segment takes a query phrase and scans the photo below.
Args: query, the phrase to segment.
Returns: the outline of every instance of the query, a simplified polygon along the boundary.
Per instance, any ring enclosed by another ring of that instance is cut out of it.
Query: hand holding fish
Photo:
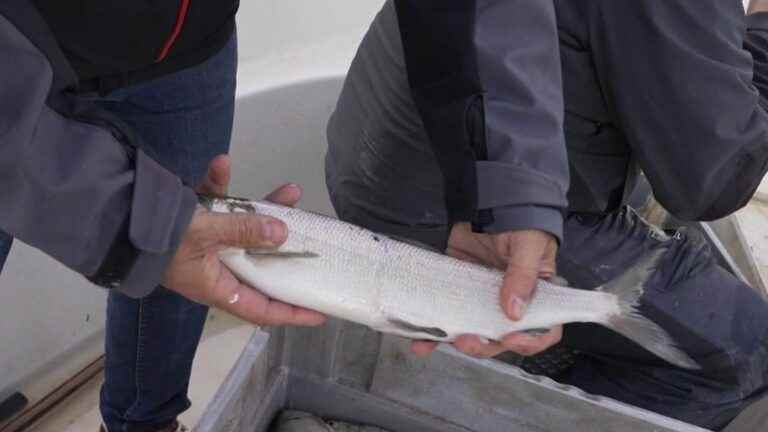
[[[449,240],[447,253],[456,258],[497,268],[506,272],[501,290],[501,307],[512,320],[522,320],[526,305],[530,303],[538,278],[547,279],[555,275],[555,257],[557,250],[557,241],[550,235],[540,231],[515,231],[494,235],[473,233],[469,224],[458,224],[453,227]],[[469,335],[460,336],[454,343],[455,347],[466,354],[483,358],[494,357],[505,351],[511,351],[528,356],[537,354],[559,342],[562,336],[562,327],[558,326],[545,334],[536,336],[523,333],[514,333],[507,336],[500,342],[487,342],[477,336]],[[427,355],[436,349],[437,343],[417,340],[411,348],[417,355]]]
[[[229,247],[256,248],[273,248],[283,243],[287,237],[287,228],[282,221],[268,216],[239,214],[214,214],[200,206],[196,212],[181,245],[166,271],[164,286],[198,303],[217,307],[250,322],[261,325],[284,325],[313,326],[322,324],[326,318],[320,313],[273,300],[253,289],[242,284],[219,260],[218,252]],[[221,156],[211,161],[207,178],[199,188],[199,192],[212,195],[225,195],[230,176],[230,164],[227,156]],[[281,205],[294,206],[299,200],[302,191],[296,186],[288,185],[278,189],[268,196],[267,200]]]

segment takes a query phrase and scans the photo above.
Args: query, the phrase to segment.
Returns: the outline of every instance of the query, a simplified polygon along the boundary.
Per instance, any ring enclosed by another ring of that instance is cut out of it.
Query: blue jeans
[[[132,299],[115,292],[110,293],[107,306],[105,383],[102,388],[100,407],[103,419],[110,432],[136,432],[153,431],[171,424],[190,404],[187,393],[193,360],[206,318],[208,309],[159,286],[153,293],[142,299]],[[95,99],[99,105],[132,126],[142,140],[144,151],[191,186],[198,184],[207,172],[207,165],[215,156],[228,152],[233,120],[237,54],[236,41],[234,36],[227,46],[203,64],[151,81],[116,91],[106,97]]]
[[[2,270],[5,262],[8,254],[9,254],[11,246],[13,240],[12,237],[1,231],[0,232],[0,273]]]
[[[101,394],[101,414],[110,432],[137,432],[152,431],[170,424],[191,405],[187,393],[193,360],[207,314],[207,308],[188,300],[162,287],[158,288],[146,298],[135,300],[114,292],[110,293],[107,306],[106,358],[105,380]],[[228,152],[233,121],[237,51],[234,37],[225,48],[205,63],[156,80],[120,90],[97,101],[101,106],[132,126],[142,138],[145,152],[176,174],[187,184],[197,184],[206,174],[208,162],[217,155]]]
[[[193,360],[207,314],[208,309],[161,287],[145,298],[136,300],[111,291],[108,298],[105,348],[106,352],[105,382],[102,388],[100,407],[103,419],[110,432],[138,432],[153,431],[171,425],[178,415],[190,407],[187,393]],[[234,35],[227,46],[205,63],[162,78],[119,90],[105,97],[86,97],[132,126],[141,139],[143,150],[190,185],[197,184],[206,173],[208,164],[215,156],[228,152],[233,120],[237,50]],[[13,239],[0,231],[0,271]]]

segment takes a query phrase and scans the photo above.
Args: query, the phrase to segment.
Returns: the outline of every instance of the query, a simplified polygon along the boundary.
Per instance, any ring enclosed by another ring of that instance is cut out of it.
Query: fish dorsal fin
[[[445,331],[439,328],[435,327],[425,327],[416,325],[399,319],[393,318],[389,318],[388,323],[392,325],[405,332],[422,334],[432,336],[438,338],[445,338],[449,335]]]

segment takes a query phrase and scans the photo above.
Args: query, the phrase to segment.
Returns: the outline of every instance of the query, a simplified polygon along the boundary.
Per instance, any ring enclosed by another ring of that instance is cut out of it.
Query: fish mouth
[[[197,193],[198,203],[210,211],[213,211],[214,206],[217,204],[225,205],[230,213],[236,212],[238,210],[244,211],[250,213],[256,213],[256,209],[252,201],[248,199],[229,196],[217,196]]]
[[[198,203],[208,210],[209,211],[211,211],[217,198],[209,195],[204,194],[200,194],[198,193],[197,195]]]

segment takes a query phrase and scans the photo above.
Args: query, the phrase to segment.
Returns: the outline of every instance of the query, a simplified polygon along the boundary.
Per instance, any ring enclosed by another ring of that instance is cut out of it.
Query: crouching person
[[[745,18],[740,0],[706,0],[698,2],[639,0],[621,2],[613,0],[536,2],[535,11],[529,2],[477,0],[434,6],[437,2],[393,0],[386,3],[360,46],[328,128],[327,183],[336,211],[342,219],[385,233],[408,237],[439,248],[454,256],[507,269],[501,304],[513,320],[524,309],[532,279],[556,272],[573,286],[592,289],[625,272],[651,251],[664,249],[663,257],[642,298],[642,313],[666,329],[702,369],[686,370],[667,364],[622,336],[593,324],[566,325],[560,346],[579,351],[575,363],[554,379],[706,428],[722,430],[745,409],[765,397],[768,386],[768,305],[750,288],[718,265],[704,240],[692,231],[664,232],[647,223],[625,204],[642,169],[659,201],[680,220],[711,220],[726,216],[747,203],[768,168],[768,80],[768,15],[757,12]],[[542,337],[511,335],[500,343],[487,344],[472,335],[455,342],[458,349],[479,357],[492,357],[507,349],[526,355],[537,354],[562,338],[559,328]],[[447,51],[436,36],[468,39],[462,50]],[[435,344],[416,342],[413,350],[425,355]],[[414,10],[440,9],[423,22]],[[557,56],[561,71],[553,71],[551,56]],[[559,31],[559,50],[550,35]]]

